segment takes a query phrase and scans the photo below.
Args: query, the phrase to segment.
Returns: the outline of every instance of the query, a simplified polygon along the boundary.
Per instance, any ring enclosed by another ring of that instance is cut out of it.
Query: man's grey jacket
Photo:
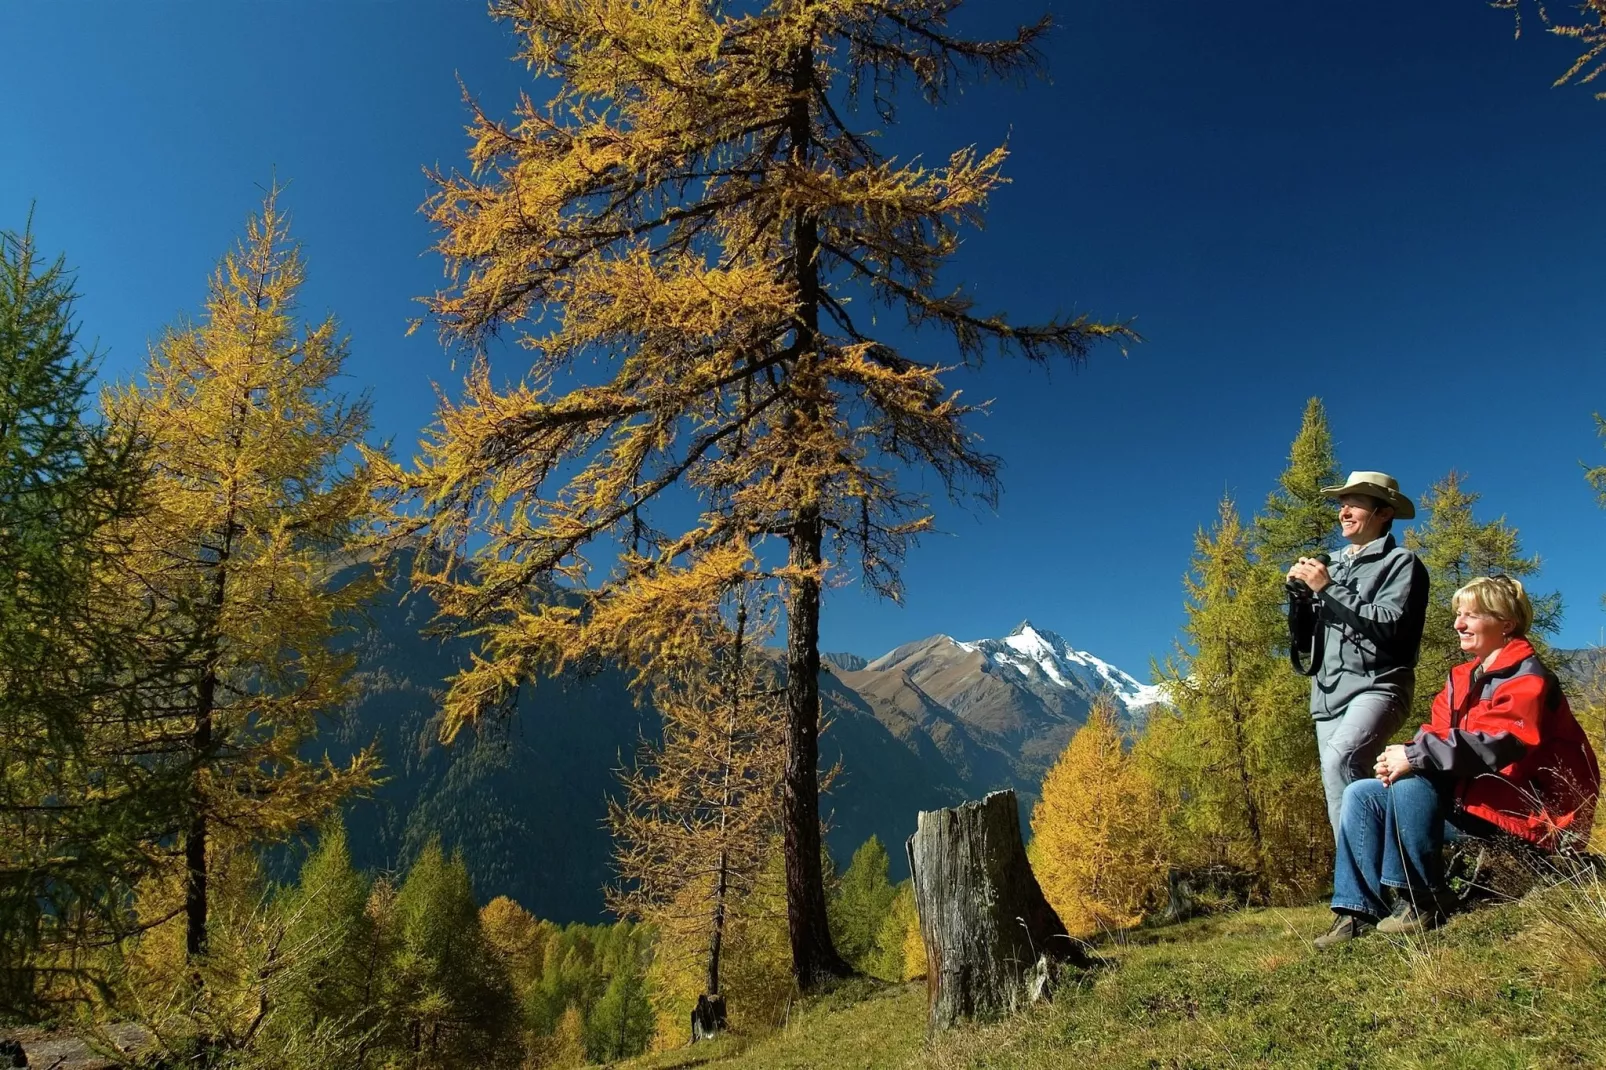
[[[1331,581],[1317,597],[1323,639],[1322,659],[1311,690],[1311,713],[1316,720],[1342,716],[1349,701],[1362,692],[1377,691],[1394,694],[1408,707],[1414,693],[1414,671],[1424,627],[1430,587],[1427,570],[1415,554],[1399,546],[1389,533],[1350,554],[1347,549],[1334,556],[1329,566]]]

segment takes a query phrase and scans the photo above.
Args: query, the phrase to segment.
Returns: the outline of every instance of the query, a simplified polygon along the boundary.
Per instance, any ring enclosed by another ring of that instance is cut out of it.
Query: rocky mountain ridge
[[[468,659],[471,643],[420,634],[433,614],[425,598],[390,595],[371,608],[358,649],[361,696],[347,712],[337,736],[319,741],[337,761],[368,742],[378,741],[387,769],[373,797],[348,804],[347,819],[354,861],[373,871],[402,871],[433,835],[466,856],[480,899],[508,894],[539,916],[559,921],[597,921],[602,913],[602,886],[612,878],[610,843],[604,823],[607,798],[618,791],[617,773],[658,730],[657,714],[632,700],[621,673],[613,670],[534,682],[521,688],[514,709],[443,746],[438,739],[438,702],[447,679]],[[1014,787],[1029,807],[1045,769],[1081,723],[1099,687],[1107,685],[1140,717],[1145,689],[1120,670],[1071,648],[1054,634],[1024,626],[1002,639],[962,643],[941,635],[906,645],[873,660],[831,654],[821,677],[822,713],[821,764],[842,770],[822,805],[830,850],[842,863],[873,832],[890,848],[895,880],[907,873],[901,846],[921,811],[955,804],[1001,787]]]

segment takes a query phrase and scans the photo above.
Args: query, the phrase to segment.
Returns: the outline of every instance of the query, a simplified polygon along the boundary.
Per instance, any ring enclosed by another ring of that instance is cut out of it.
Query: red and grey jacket
[[[1587,841],[1601,780],[1595,755],[1554,675],[1541,664],[1529,642],[1521,638],[1508,641],[1485,672],[1476,659],[1453,669],[1446,686],[1434,700],[1431,723],[1424,725],[1405,751],[1412,770],[1453,783],[1457,808],[1549,850]]]

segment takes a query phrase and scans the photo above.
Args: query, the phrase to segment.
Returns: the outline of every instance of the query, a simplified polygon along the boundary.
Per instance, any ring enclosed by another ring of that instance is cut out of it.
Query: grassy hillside
[[[928,1067],[937,1070],[1075,1067],[1080,1070],[1125,1068],[1336,1067],[1606,1067],[1606,924],[1599,887],[1560,889],[1459,917],[1445,929],[1411,941],[1373,935],[1335,952],[1317,953],[1310,942],[1331,917],[1323,908],[1253,910],[1140,932],[1099,948],[1111,965],[1077,979],[1053,1005],[993,1026],[954,1032],[927,1046],[924,1037],[924,987],[850,985],[799,1010],[786,1028],[761,1039],[728,1038],[718,1046],[665,1053],[630,1064],[639,1070],[702,1067],[712,1070],[779,1070]]]

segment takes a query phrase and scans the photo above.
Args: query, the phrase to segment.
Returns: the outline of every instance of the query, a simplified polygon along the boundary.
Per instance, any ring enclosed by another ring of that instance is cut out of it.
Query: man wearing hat
[[[1429,591],[1428,571],[1415,554],[1398,545],[1390,530],[1394,519],[1412,519],[1415,514],[1413,503],[1400,492],[1397,480],[1382,472],[1353,471],[1342,486],[1321,488],[1323,494],[1339,502],[1339,526],[1348,545],[1329,564],[1303,557],[1288,571],[1288,579],[1301,581],[1315,593],[1322,650],[1313,681],[1311,702],[1328,811],[1336,836],[1344,790],[1352,781],[1372,776],[1375,760],[1410,709],[1414,688],[1414,670],[1424,627]]]

